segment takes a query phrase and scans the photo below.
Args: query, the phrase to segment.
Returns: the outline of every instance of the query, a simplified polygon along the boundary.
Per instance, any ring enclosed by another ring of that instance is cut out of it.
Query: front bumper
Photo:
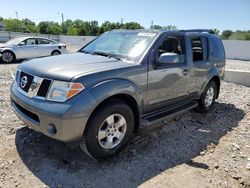
[[[83,134],[88,118],[88,116],[83,117],[75,113],[71,115],[64,115],[73,107],[69,104],[61,103],[55,103],[37,99],[32,99],[18,92],[16,88],[14,83],[11,88],[11,94],[10,96],[11,100],[11,104],[15,112],[20,119],[27,125],[31,128],[48,136],[55,139],[66,142],[71,142],[78,141],[82,138]],[[51,128],[52,124],[55,128],[57,132],[51,132]]]

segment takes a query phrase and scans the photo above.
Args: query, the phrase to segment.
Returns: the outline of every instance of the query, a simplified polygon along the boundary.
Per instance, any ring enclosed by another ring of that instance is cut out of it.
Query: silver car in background
[[[54,55],[57,55],[67,53],[66,46],[66,45],[50,39],[38,37],[19,37],[10,40],[4,44],[0,44],[0,59],[5,63],[10,63],[14,61],[19,59],[23,59],[39,57]]]

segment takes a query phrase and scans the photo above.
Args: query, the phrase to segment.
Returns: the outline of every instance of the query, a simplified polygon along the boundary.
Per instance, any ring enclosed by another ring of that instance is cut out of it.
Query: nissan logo
[[[21,83],[20,84],[21,88],[25,88],[26,84],[28,83],[28,79],[27,76],[23,76],[21,79]]]

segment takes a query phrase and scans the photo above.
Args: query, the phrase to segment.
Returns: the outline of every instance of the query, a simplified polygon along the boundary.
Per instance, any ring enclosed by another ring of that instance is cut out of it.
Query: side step
[[[198,106],[198,102],[193,101],[188,103],[174,107],[163,110],[159,112],[147,115],[142,118],[141,124],[143,127],[146,126],[158,123],[164,121],[165,121],[172,118],[177,116]]]

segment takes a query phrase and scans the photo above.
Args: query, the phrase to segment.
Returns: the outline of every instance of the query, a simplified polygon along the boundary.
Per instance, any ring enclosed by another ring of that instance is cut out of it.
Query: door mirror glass
[[[158,63],[163,64],[170,64],[179,63],[183,63],[184,61],[184,55],[179,55],[175,53],[166,52],[166,53],[161,54],[158,60]]]
[[[20,46],[26,45],[25,44],[24,40],[23,42],[19,43]]]

